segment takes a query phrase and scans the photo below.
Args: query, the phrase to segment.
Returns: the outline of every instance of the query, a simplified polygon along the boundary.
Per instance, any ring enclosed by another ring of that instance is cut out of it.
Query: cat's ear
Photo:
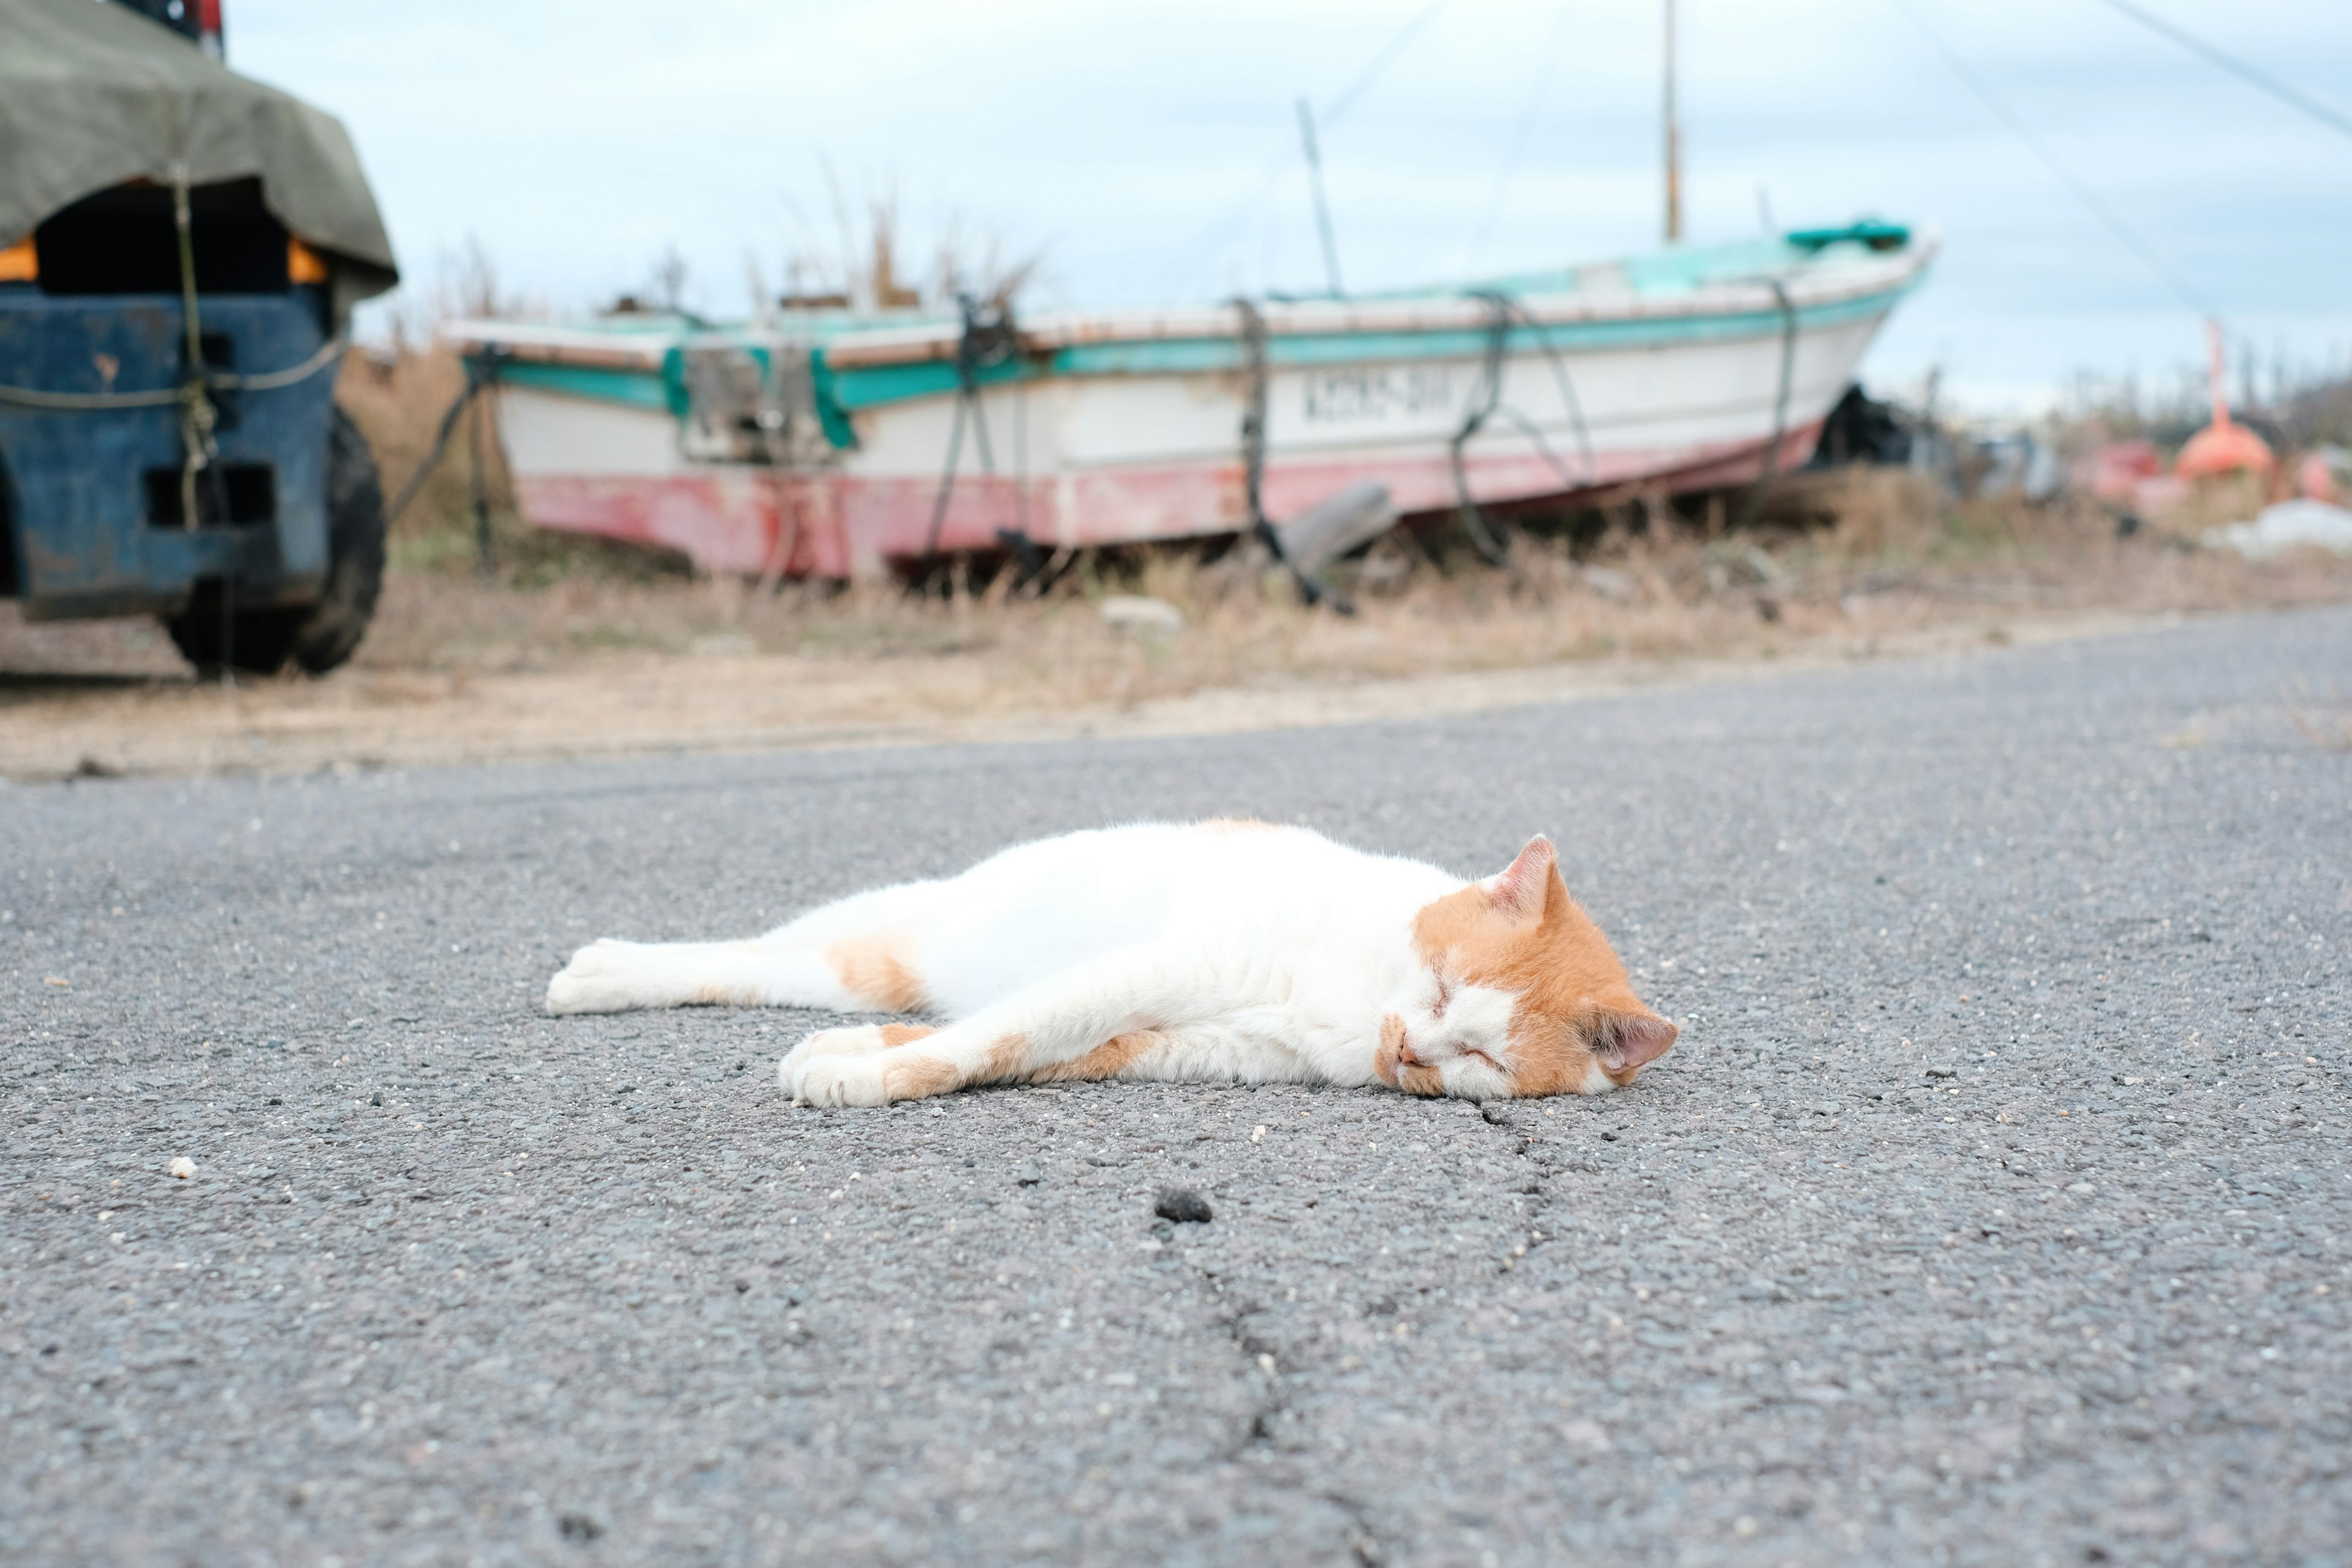
[[[1508,868],[1485,885],[1491,905],[1496,911],[1521,923],[1534,923],[1542,918],[1552,884],[1558,879],[1555,849],[1549,838],[1539,835],[1530,839]]]
[[[1601,1065],[1608,1071],[1618,1072],[1636,1068],[1664,1055],[1675,1043],[1678,1035],[1677,1025],[1647,1010],[1630,1011],[1604,1010],[1598,1020],[1594,1049]]]

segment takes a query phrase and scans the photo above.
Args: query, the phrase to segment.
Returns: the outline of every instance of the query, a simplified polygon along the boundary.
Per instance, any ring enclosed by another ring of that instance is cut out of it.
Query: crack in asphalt
[[[2352,668],[2352,611],[2321,610],[1940,665],[1817,672],[1723,690],[1342,731],[837,758],[753,757],[319,779],[131,781],[12,790],[0,822],[0,1560],[343,1561],[992,1562],[1738,1564],[2126,1560],[2333,1561],[2352,1529],[2340,1388],[2352,1384],[2352,1137],[2344,1089],[2352,985],[2346,763],[2244,706],[2278,668]],[[604,931],[659,939],[740,933],[856,888],[963,865],[1012,841],[1101,822],[1247,813],[1476,871],[1540,830],[1684,1043],[1627,1095],[1480,1106],[1350,1090],[1118,1084],[979,1093],[884,1113],[787,1111],[754,1071],[816,1016],[687,1013],[588,1023],[537,1016],[550,957]],[[1100,1159],[1131,1146],[1216,1197],[1217,1220],[1160,1235]],[[2196,711],[2241,713],[2193,749],[2163,744]],[[515,852],[419,858],[442,838]]]

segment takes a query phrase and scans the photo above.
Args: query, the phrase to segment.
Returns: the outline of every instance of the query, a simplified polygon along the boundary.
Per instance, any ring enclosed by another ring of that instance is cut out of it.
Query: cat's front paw
[[[646,1005],[639,995],[638,977],[630,958],[631,945],[611,939],[604,939],[578,950],[565,967],[551,979],[545,997],[546,1011],[558,1015],[617,1012]]]
[[[800,1042],[782,1059],[786,1070],[812,1057],[831,1055],[852,1056],[869,1054],[887,1047],[892,1042],[885,1040],[882,1026],[856,1026],[814,1032]]]
[[[790,1075],[789,1085],[797,1102],[822,1107],[877,1107],[889,1100],[883,1065],[872,1056],[820,1055],[804,1059]]]
[[[779,1063],[779,1083],[799,1099],[798,1083],[800,1075],[813,1058],[826,1057],[863,1057],[926,1037],[937,1031],[927,1026],[889,1025],[859,1026],[818,1031],[801,1040]]]

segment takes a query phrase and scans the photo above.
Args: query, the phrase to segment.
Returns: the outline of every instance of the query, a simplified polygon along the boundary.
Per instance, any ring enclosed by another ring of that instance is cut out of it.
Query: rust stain
[[[855,996],[879,1010],[905,1013],[923,1010],[927,1001],[926,992],[913,970],[906,939],[894,935],[853,938],[826,948],[824,958],[844,987]]]

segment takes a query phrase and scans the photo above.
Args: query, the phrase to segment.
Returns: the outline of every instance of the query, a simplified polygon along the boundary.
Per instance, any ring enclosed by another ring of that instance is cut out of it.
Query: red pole
[[[2212,425],[2216,427],[2225,427],[2231,424],[2226,394],[2226,361],[2223,336],[2218,320],[2209,317],[2205,324],[2209,342],[2210,389]]]

